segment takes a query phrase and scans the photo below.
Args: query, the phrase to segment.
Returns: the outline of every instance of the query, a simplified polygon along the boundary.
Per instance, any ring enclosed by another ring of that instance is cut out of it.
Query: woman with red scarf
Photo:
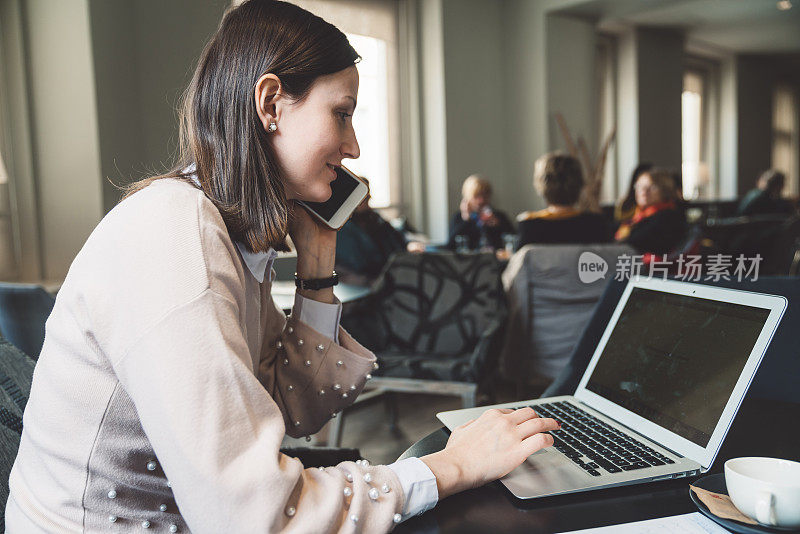
[[[621,225],[615,235],[616,241],[628,243],[645,256],[667,254],[677,246],[685,235],[686,224],[683,212],[678,206],[679,196],[676,186],[676,182],[670,171],[656,168],[640,175],[635,184],[636,209],[632,218]]]

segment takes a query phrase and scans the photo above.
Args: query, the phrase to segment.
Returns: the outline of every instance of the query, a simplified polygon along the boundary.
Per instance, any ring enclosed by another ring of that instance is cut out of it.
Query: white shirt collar
[[[259,283],[263,283],[266,277],[266,273],[270,272],[270,282],[273,282],[272,271],[272,267],[278,253],[272,248],[265,252],[252,252],[248,251],[245,245],[238,241],[233,241],[239,251],[245,264],[253,276]],[[182,172],[190,172],[194,173],[190,177],[196,185],[200,186],[199,180],[195,172],[197,164],[193,163]]]

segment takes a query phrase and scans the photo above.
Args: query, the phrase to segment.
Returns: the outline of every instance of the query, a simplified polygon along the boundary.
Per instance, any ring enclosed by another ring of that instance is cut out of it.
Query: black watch
[[[297,288],[307,290],[318,290],[334,286],[338,284],[339,280],[338,274],[334,270],[329,278],[311,279],[300,279],[295,272],[295,284]]]

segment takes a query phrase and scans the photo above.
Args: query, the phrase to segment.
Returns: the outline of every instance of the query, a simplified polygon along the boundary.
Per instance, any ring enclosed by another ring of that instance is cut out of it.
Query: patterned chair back
[[[492,253],[479,253],[427,252],[420,254],[400,253],[392,257],[377,281],[374,290],[378,305],[371,307],[375,313],[379,337],[375,349],[447,356],[459,356],[472,351],[489,325],[496,321],[503,321],[506,315],[505,299],[501,282],[502,267]]]
[[[9,492],[8,482],[11,469],[16,457],[21,437],[23,412],[29,396],[35,362],[16,347],[0,337],[0,506],[0,531],[4,531],[4,511]]]

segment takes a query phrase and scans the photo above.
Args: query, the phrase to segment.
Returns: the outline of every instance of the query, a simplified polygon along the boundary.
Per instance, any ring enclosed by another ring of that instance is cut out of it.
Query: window
[[[719,172],[720,112],[721,99],[720,88],[721,67],[718,62],[704,57],[691,56],[686,58],[687,67],[684,73],[682,97],[682,172],[684,197],[688,200],[707,200],[716,199],[720,193]]]
[[[793,196],[798,195],[798,138],[797,115],[798,111],[796,96],[790,87],[780,85],[774,90],[773,101],[773,112],[772,167],[786,174],[786,186],[784,190],[784,195]]]
[[[379,208],[402,205],[401,190],[399,84],[399,62],[398,39],[400,14],[397,0],[294,0],[296,4],[320,16],[345,32],[351,44],[363,58],[357,66],[359,73],[359,86],[358,103],[353,121],[361,152],[358,160],[345,160],[344,164],[354,172],[369,179],[372,199],[370,205]]]
[[[687,71],[684,75],[682,98],[682,164],[683,194],[685,199],[693,199],[706,198],[705,190],[708,184],[707,167],[703,159],[703,137],[704,123],[703,119],[704,107],[704,88],[705,82],[703,74],[697,71]]]
[[[617,113],[616,102],[617,97],[616,82],[616,44],[613,36],[599,35],[596,54],[596,83],[599,90],[597,104],[599,129],[597,137],[599,145],[602,147],[610,133],[615,130]],[[618,181],[618,175],[616,141],[612,141],[606,154],[605,164],[602,177],[602,186],[600,199],[601,203],[615,203],[621,194]]]
[[[387,78],[387,43],[383,40],[371,37],[353,34],[347,34],[349,41],[362,57],[357,67],[359,72],[359,87],[358,104],[353,118],[353,122],[361,153],[359,159],[346,161],[345,165],[358,175],[367,177],[370,183],[371,207],[386,207],[392,204],[389,135],[388,127],[389,121]]]

